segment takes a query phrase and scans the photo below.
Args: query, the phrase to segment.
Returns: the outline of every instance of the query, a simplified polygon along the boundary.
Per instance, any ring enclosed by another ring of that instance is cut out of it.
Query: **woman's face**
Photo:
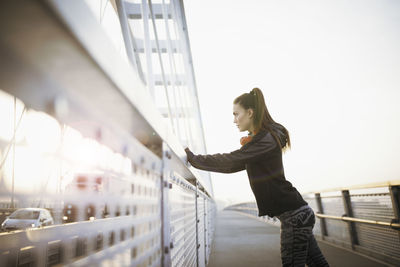
[[[252,131],[253,125],[253,111],[251,108],[247,109],[243,108],[240,104],[234,104],[233,107],[234,122],[237,126],[238,127],[240,132],[247,131]]]

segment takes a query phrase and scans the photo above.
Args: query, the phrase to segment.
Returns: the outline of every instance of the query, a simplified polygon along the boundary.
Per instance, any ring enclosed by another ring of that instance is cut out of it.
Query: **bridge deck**
[[[222,267],[226,266],[233,267],[250,267],[281,266],[280,255],[280,231],[278,227],[254,219],[235,211],[220,211],[217,215],[215,234],[208,267]],[[381,267],[386,265],[365,257],[337,247],[332,246],[323,242],[319,242],[320,247],[331,267],[358,267]]]

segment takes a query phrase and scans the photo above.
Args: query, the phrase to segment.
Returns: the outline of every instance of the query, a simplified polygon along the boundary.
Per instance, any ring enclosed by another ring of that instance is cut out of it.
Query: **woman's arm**
[[[194,155],[187,147],[185,150],[189,162],[195,167],[202,170],[218,172],[227,173],[237,172],[245,169],[245,165],[250,162],[257,160],[258,157],[273,150],[277,147],[275,140],[271,137],[256,143],[242,147],[241,149],[228,153],[208,155]]]
[[[225,157],[226,154],[203,155],[195,155],[186,147],[185,151],[187,155],[187,158],[193,167],[203,170],[208,171],[218,172],[225,173],[232,173],[244,170],[246,164],[238,162],[232,162],[229,164],[221,164],[221,159]]]

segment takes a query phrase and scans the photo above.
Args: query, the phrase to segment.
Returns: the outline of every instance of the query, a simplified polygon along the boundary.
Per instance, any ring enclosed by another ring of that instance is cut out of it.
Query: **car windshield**
[[[40,211],[26,210],[18,210],[14,212],[10,215],[11,220],[12,219],[38,219],[39,215],[40,215]]]

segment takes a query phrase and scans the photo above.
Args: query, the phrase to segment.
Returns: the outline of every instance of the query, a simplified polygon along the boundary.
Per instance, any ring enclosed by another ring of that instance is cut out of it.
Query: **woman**
[[[243,94],[235,99],[233,107],[234,122],[241,131],[248,131],[249,135],[241,139],[241,148],[230,153],[207,155],[195,155],[186,147],[188,161],[195,167],[202,170],[226,173],[231,173],[246,170],[248,175],[251,188],[255,196],[259,212],[258,216],[268,215],[270,217],[276,216],[281,222],[281,257],[283,266],[325,266],[329,266],[321,252],[313,235],[312,230],[315,223],[315,217],[313,212],[296,189],[285,177],[282,161],[282,151],[290,147],[290,141],[289,134],[285,127],[273,120],[268,111],[261,90],[255,87],[250,93]]]

